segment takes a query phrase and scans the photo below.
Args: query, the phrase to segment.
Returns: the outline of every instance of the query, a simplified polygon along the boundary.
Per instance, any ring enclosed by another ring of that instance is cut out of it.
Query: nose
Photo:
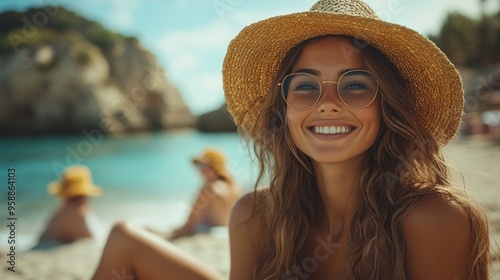
[[[337,83],[335,82],[326,81],[322,83],[321,88],[323,92],[322,92],[317,108],[318,112],[322,113],[329,112],[338,112],[342,111],[343,104],[338,95],[337,90]]]

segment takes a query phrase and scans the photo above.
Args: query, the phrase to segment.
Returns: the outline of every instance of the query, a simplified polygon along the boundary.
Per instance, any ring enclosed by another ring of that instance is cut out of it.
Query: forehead
[[[361,49],[357,48],[349,39],[337,36],[332,36],[319,39],[308,44],[303,48],[293,68],[294,71],[305,68],[315,69],[321,71],[322,68],[326,68],[338,70],[351,69],[365,69],[366,67]]]

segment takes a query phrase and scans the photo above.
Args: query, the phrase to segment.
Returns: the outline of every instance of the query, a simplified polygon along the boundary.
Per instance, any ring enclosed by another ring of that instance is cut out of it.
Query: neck
[[[317,183],[318,191],[324,208],[323,215],[319,216],[318,225],[331,241],[335,241],[345,236],[357,208],[359,199],[359,193],[356,186],[359,162],[354,163],[332,164],[315,163],[314,167]]]

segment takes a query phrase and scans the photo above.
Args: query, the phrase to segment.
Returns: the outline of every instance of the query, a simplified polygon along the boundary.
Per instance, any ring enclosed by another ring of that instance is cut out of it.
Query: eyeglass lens
[[[369,105],[374,99],[377,93],[378,87],[377,81],[370,72],[362,70],[353,70],[345,73],[340,77],[337,87],[338,95],[343,103],[348,106],[354,108],[360,108]],[[315,105],[321,97],[322,85],[316,77],[307,73],[292,73],[284,78],[282,85],[282,92],[287,104],[296,109],[308,109]]]

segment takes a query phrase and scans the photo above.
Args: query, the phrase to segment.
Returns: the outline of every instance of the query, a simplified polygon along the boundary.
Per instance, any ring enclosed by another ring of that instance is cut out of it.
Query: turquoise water
[[[214,147],[224,150],[228,159],[228,168],[245,190],[250,190],[255,174],[246,145],[236,133],[226,133],[208,134],[191,131],[181,131],[127,136],[116,138],[89,133],[76,136],[65,136],[34,138],[20,138],[0,139],[0,182],[4,189],[0,191],[0,222],[6,221],[8,212],[6,199],[8,168],[16,168],[16,216],[18,220],[17,236],[28,248],[50,215],[60,205],[58,199],[47,194],[46,189],[48,182],[57,181],[64,167],[76,164],[82,164],[91,168],[94,183],[105,189],[102,197],[92,199],[92,207],[102,221],[108,225],[117,220],[130,220],[148,226],[163,228],[169,228],[183,221],[188,212],[194,195],[201,182],[201,178],[191,163],[191,158],[199,154],[207,147]],[[0,248],[5,245],[6,230],[0,227]]]

